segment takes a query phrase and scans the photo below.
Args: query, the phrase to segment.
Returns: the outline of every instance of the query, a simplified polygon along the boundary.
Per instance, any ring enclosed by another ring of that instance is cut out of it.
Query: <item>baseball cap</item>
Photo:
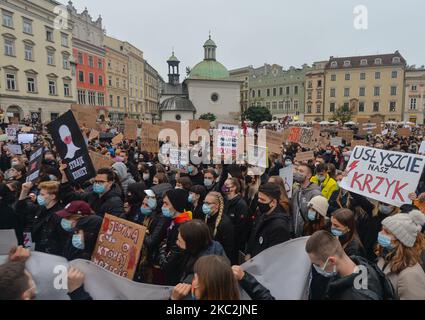
[[[73,215],[77,215],[88,216],[92,214],[92,212],[91,208],[87,202],[83,201],[74,201],[70,203],[62,210],[56,213],[59,217],[63,218],[67,218]]]

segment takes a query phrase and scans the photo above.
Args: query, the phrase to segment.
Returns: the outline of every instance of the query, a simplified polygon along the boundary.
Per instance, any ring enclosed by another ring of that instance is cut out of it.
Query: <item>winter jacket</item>
[[[246,272],[243,278],[239,281],[239,283],[245,292],[249,295],[252,300],[275,300],[275,298],[271,295],[270,291],[258,282],[255,278],[255,277],[250,274]]]
[[[292,200],[293,216],[293,222],[294,228],[293,232],[296,237],[300,237],[303,235],[304,223],[308,218],[308,204],[312,198],[316,197],[321,195],[321,191],[319,186],[315,184],[311,183],[310,185],[305,188],[299,187],[293,194]]]
[[[272,213],[259,215],[255,221],[251,235],[248,248],[248,253],[253,257],[265,250],[276,245],[286,242],[290,239],[290,217],[284,213],[283,209],[279,204]]]
[[[88,292],[85,291],[84,286],[83,284],[81,287],[75,290],[71,293],[68,293],[68,297],[69,296],[71,300],[76,301],[88,301],[93,300],[93,299]]]
[[[128,186],[131,184],[136,183],[132,176],[131,175],[128,171],[127,167],[124,163],[120,162],[115,162],[112,166],[119,178],[123,189],[124,195],[127,195]]]
[[[424,270],[418,262],[416,265],[406,268],[399,273],[398,274],[391,272],[391,263],[385,264],[384,258],[380,257],[378,260],[378,266],[384,273],[388,278],[392,284],[395,291],[400,300],[425,300],[425,274]]]
[[[215,215],[208,218],[206,222],[210,230],[214,240],[218,242],[222,245],[225,252],[228,257],[231,257],[235,255],[234,236],[234,227],[230,219],[227,215],[223,214],[220,222],[217,228],[216,234],[214,236],[214,232],[218,215]]]
[[[345,253],[349,256],[358,256],[364,258],[366,258],[366,253],[364,248],[360,241],[360,240],[356,239],[356,238],[351,241],[347,243],[344,247],[344,249]]]
[[[329,201],[334,192],[338,190],[339,188],[336,181],[328,175],[323,183],[320,183],[317,177],[318,176],[313,176],[310,181],[315,184],[319,185],[320,186],[322,191],[322,195]]]
[[[196,175],[189,175],[190,180],[191,180],[193,185],[204,185],[204,176],[200,170]]]

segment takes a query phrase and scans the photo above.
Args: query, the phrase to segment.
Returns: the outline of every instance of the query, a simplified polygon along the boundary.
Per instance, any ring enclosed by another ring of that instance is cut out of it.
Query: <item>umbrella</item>
[[[356,125],[356,123],[352,121],[345,123],[345,125]]]
[[[323,121],[319,123],[321,124],[319,125],[328,125],[331,123],[327,121]]]

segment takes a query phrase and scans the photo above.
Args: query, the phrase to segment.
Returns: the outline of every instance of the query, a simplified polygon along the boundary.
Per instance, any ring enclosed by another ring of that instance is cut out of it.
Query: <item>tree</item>
[[[217,118],[214,114],[210,113],[205,113],[207,114],[203,114],[198,118],[201,120],[208,120],[210,122],[214,122]]]
[[[272,121],[272,115],[270,112],[270,110],[265,107],[251,107],[246,110],[244,114],[244,118],[250,121],[252,121],[256,129],[258,125],[265,121]]]
[[[342,107],[344,106],[339,106],[335,112],[334,112],[332,117],[331,120],[333,121],[337,121],[342,123],[346,123],[352,120],[353,112],[352,110]]]

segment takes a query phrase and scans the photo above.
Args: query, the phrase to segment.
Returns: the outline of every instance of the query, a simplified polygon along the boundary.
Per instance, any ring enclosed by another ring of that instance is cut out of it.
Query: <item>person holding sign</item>
[[[331,177],[330,176],[328,172],[328,165],[324,164],[319,164],[316,168],[316,175],[311,178],[311,182],[315,184],[319,185],[322,191],[322,195],[328,200],[330,199],[334,192],[338,190],[338,186],[335,180]]]

